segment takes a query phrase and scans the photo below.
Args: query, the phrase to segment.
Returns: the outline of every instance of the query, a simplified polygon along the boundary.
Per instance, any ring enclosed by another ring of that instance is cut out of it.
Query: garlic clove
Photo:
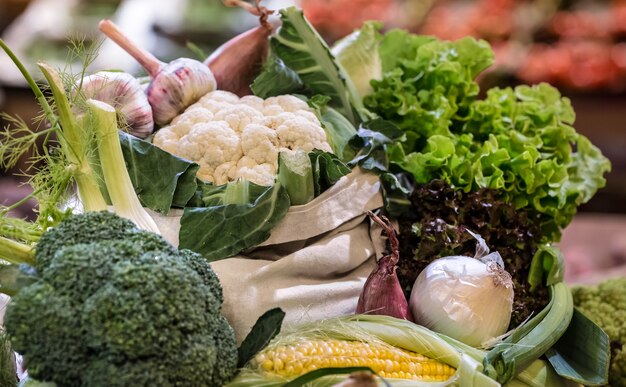
[[[92,99],[104,102],[114,107],[118,115],[118,121],[120,121],[120,127],[125,128],[133,135],[140,138],[146,138],[152,134],[154,129],[153,112],[147,97],[139,81],[128,73],[101,71],[88,76],[82,79],[77,85],[85,99]]]

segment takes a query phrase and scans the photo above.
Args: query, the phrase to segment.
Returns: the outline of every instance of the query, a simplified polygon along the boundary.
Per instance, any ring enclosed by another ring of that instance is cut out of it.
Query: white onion
[[[479,346],[505,333],[510,322],[514,295],[511,277],[503,268],[502,259],[496,251],[480,259],[463,256],[454,256],[437,259],[426,267],[417,278],[412,289],[409,305],[416,323],[435,331],[449,336],[472,346]]]

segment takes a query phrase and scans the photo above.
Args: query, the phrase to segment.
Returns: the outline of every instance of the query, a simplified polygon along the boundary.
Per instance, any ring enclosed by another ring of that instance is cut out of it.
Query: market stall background
[[[455,39],[469,35],[489,40],[496,53],[496,65],[482,77],[482,84],[504,86],[525,83],[550,82],[570,98],[577,114],[576,129],[596,144],[612,162],[612,171],[608,174],[606,187],[584,206],[564,234],[560,244],[567,262],[566,278],[570,282],[595,282],[602,278],[626,275],[626,152],[626,33],[626,0],[428,0],[424,1],[372,0],[302,0],[298,2],[305,14],[327,41],[331,42],[357,28],[364,20],[379,19],[389,28],[398,27],[447,39]],[[110,16],[136,41],[164,60],[184,56],[201,58],[224,41],[256,24],[255,18],[241,10],[224,7],[219,0],[32,0],[0,0],[0,34],[25,62],[32,64],[42,58],[60,67],[68,64],[68,39],[87,43],[101,40],[96,30],[97,20]],[[7,56],[0,56],[0,111],[29,120],[36,116],[38,108],[29,90]],[[115,68],[138,74],[140,70],[131,58],[110,42],[103,42],[93,68]],[[9,204],[23,197],[28,190],[16,176],[28,166],[22,163],[13,171],[0,171],[0,203]],[[13,215],[23,217],[32,216],[31,204],[27,203]],[[282,0],[266,2],[270,8],[277,8],[294,2]]]

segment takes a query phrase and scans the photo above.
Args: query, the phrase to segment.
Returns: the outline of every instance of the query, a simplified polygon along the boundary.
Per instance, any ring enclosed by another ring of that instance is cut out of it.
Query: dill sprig
[[[36,223],[41,231],[53,226],[68,215],[69,211],[61,208],[71,195],[74,181],[80,186],[87,186],[87,195],[96,197],[94,202],[96,207],[102,206],[103,201],[98,201],[99,189],[91,182],[94,178],[90,166],[95,155],[95,148],[92,139],[83,134],[82,125],[75,117],[75,111],[84,111],[84,100],[80,94],[81,81],[90,65],[96,57],[100,43],[85,45],[85,38],[70,38],[69,43],[68,59],[65,70],[59,72],[42,63],[38,65],[49,84],[41,87],[29,73],[17,57],[0,38],[0,46],[14,62],[31,88],[41,108],[41,114],[33,119],[31,125],[19,117],[15,117],[2,113],[2,116],[9,124],[0,131],[0,168],[12,168],[27,154],[26,170],[21,172],[32,188],[32,193],[13,205],[0,207],[0,216],[30,200],[36,200],[38,217]],[[82,69],[76,74],[71,70],[74,63],[80,63]],[[10,230],[25,229],[24,234],[30,235],[24,223]],[[19,239],[29,242],[28,240],[15,235]]]

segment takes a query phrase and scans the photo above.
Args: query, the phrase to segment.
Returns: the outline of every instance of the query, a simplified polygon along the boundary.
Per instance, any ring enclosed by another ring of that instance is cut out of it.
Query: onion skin
[[[253,94],[250,87],[254,79],[261,69],[262,65],[268,54],[269,48],[269,37],[273,30],[272,26],[268,23],[251,29],[238,35],[226,42],[212,53],[203,63],[208,66],[215,77],[218,89],[232,92],[236,94],[240,97]]]
[[[378,261],[377,266],[367,279],[358,301],[356,309],[356,314],[363,314],[384,315],[414,321],[406,299],[399,282],[396,272],[396,263],[391,254],[383,257]]]
[[[408,302],[400,285],[396,271],[399,258],[398,242],[395,230],[389,223],[388,219],[384,217],[381,219],[369,211],[370,217],[383,228],[384,233],[388,236],[391,254],[385,255],[377,262],[377,266],[368,277],[359,298],[356,309],[356,314],[364,314],[383,315],[411,321],[414,321]]]

